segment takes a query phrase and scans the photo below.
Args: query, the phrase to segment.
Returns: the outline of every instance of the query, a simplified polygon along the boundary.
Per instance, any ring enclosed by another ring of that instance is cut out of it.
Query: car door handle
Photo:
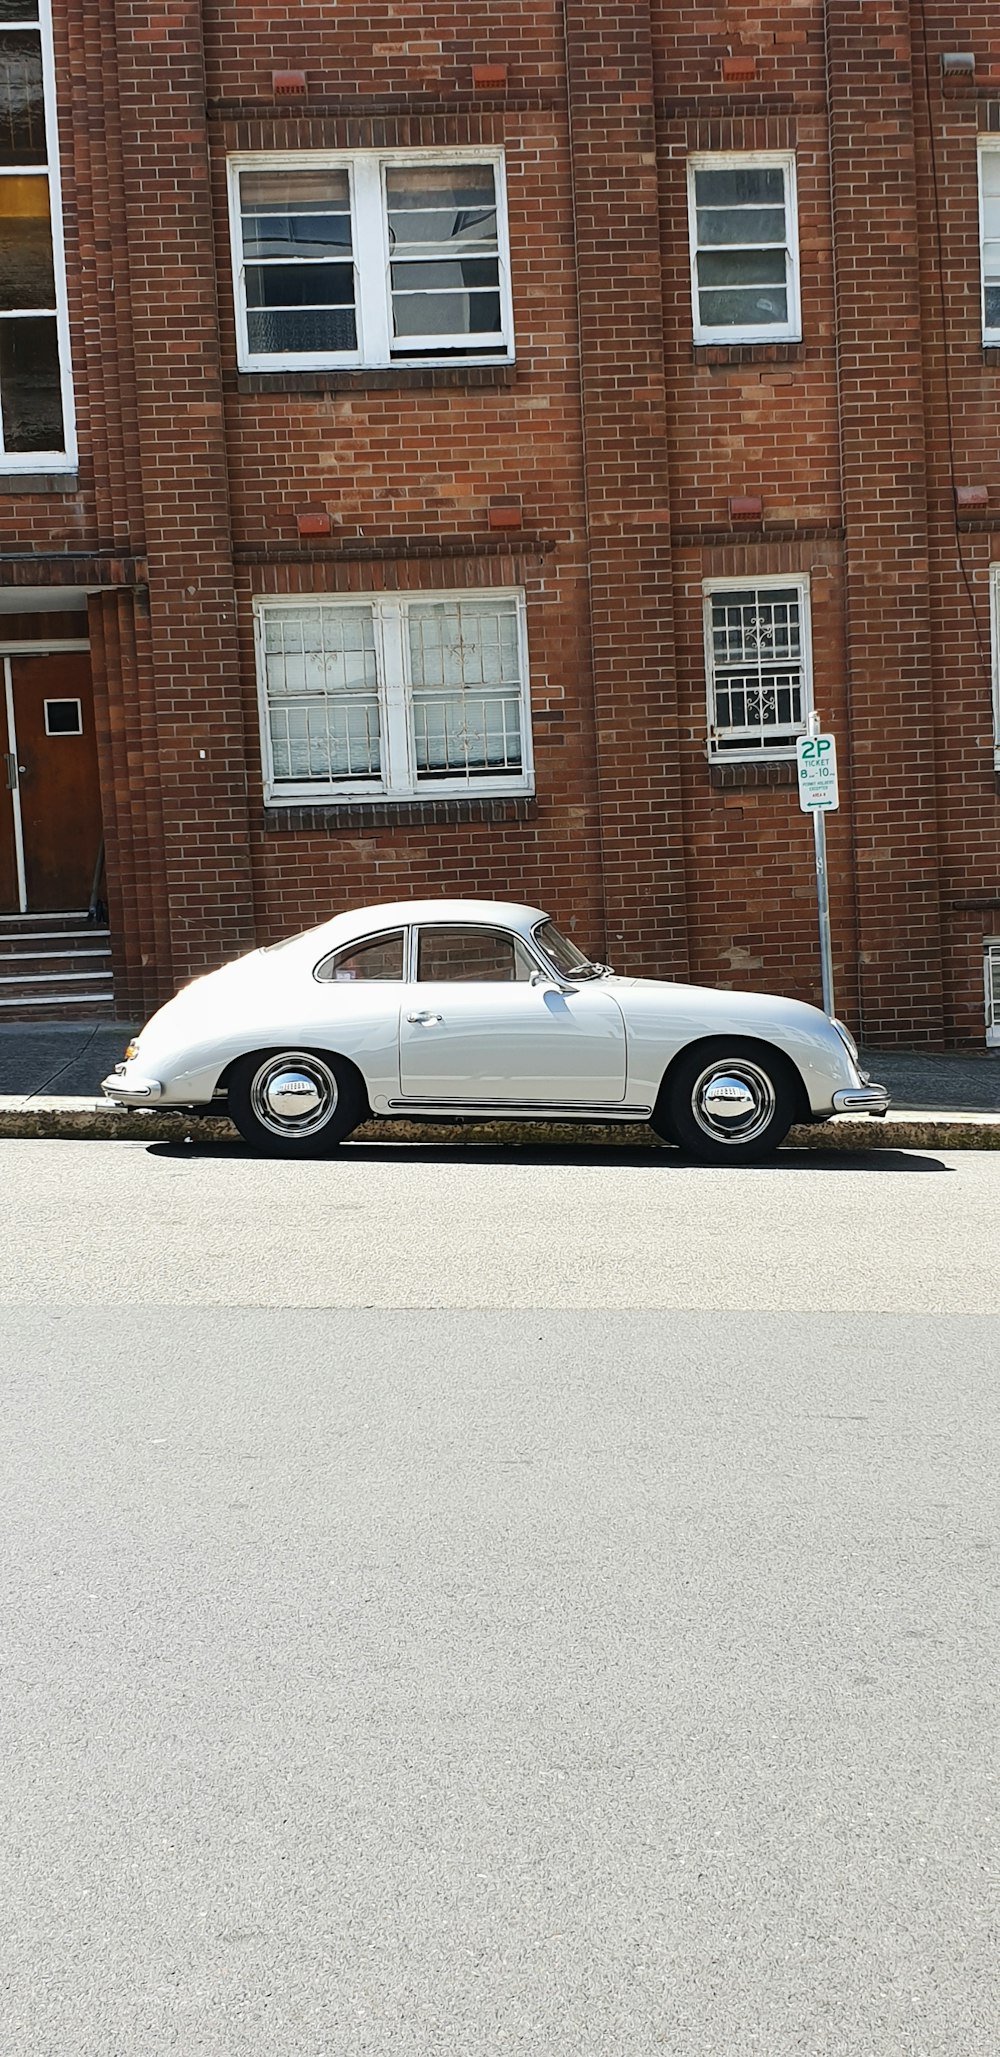
[[[416,1012],[407,1014],[407,1022],[416,1025],[430,1025],[441,1022],[442,1017],[439,1013],[425,1012]]]

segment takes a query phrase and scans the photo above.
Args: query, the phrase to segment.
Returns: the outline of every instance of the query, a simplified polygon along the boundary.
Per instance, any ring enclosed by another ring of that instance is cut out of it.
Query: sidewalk
[[[69,1135],[82,1132],[149,1137],[197,1127],[217,1138],[230,1132],[219,1120],[202,1123],[164,1111],[132,1115],[110,1106],[100,1094],[100,1081],[122,1056],[131,1031],[129,1024],[88,1024],[0,1025],[0,1134]],[[1000,1049],[931,1053],[895,1050],[863,1052],[864,1068],[889,1088],[894,1104],[886,1122],[842,1117],[818,1129],[793,1131],[794,1140],[810,1146],[864,1148],[922,1146],[1000,1148]],[[488,1131],[492,1140],[544,1141],[542,1128],[527,1123],[516,1132],[508,1125]],[[600,1131],[601,1140],[635,1143],[635,1128]],[[489,1125],[456,1131],[458,1137],[481,1140]],[[566,1130],[567,1137],[597,1139],[597,1131]],[[402,1140],[402,1128],[395,1123],[378,1132]],[[426,1133],[442,1143],[450,1133],[438,1127]]]

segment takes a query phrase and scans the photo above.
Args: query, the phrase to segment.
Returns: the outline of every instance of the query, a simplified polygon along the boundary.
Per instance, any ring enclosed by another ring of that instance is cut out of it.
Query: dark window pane
[[[700,320],[705,327],[754,327],[787,323],[787,294],[774,288],[769,294],[751,289],[743,291],[708,290],[699,293]]]
[[[59,371],[57,330],[55,319],[0,319],[0,401],[5,449],[9,452],[62,451],[65,446]]]
[[[248,340],[251,353],[257,355],[319,354],[354,351],[357,345],[354,309],[330,310],[248,311]]]
[[[730,167],[719,169],[695,169],[695,195],[698,206],[728,207],[741,204],[750,205],[784,204],[784,172],[780,167]]]
[[[44,175],[22,177],[13,175],[0,178],[0,310],[11,311],[35,307],[52,309],[56,303],[49,210],[48,178]]]
[[[462,244],[495,248],[497,241],[497,217],[495,207],[491,208],[403,212],[395,210],[388,215],[391,247],[451,247]]]
[[[781,243],[785,241],[785,209],[747,209],[699,209],[697,216],[697,232],[700,245],[740,244]]]
[[[81,735],[83,731],[81,702],[77,699],[60,700],[56,699],[48,699],[44,701],[45,723],[45,733],[52,736],[59,735]]]
[[[352,264],[342,264],[287,266],[248,266],[245,275],[248,308],[354,307],[354,274]]]
[[[446,928],[423,928],[419,935],[417,976],[420,981],[493,982],[513,982],[517,975],[517,962],[512,938],[477,929]]]
[[[12,22],[34,21],[38,19],[38,0],[0,0],[0,25]]]
[[[399,931],[337,952],[317,968],[316,975],[318,980],[334,982],[379,981],[397,981],[403,978],[403,933]]]
[[[352,247],[350,214],[268,214],[260,212],[243,216],[243,247],[246,258],[315,257],[338,255]]]
[[[990,328],[1000,328],[1000,284],[987,286],[985,292],[985,316],[986,326]]]
[[[724,252],[700,252],[698,258],[698,276],[701,287],[752,285],[773,283],[783,285],[785,281],[785,254],[783,250],[732,250]]]
[[[44,163],[46,158],[40,34],[28,31],[0,31],[0,164],[23,164]]]
[[[502,325],[499,294],[477,292],[458,294],[434,294],[416,293],[393,296],[393,328],[396,336],[433,335],[447,339],[498,333]]]
[[[426,262],[414,263],[394,263],[392,267],[392,284],[394,290],[424,292],[459,289],[492,289],[495,294],[498,284],[498,265],[495,259],[466,260],[443,259]]]

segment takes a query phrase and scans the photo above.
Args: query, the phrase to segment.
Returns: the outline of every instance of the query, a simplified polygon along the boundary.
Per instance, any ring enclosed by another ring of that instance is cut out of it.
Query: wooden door
[[[89,654],[83,651],[34,656],[12,656],[9,661],[16,747],[17,787],[21,818],[25,898],[28,912],[82,912],[88,908],[101,843],[102,822]]]

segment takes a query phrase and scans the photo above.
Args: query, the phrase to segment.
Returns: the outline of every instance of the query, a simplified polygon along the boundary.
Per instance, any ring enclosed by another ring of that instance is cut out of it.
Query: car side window
[[[437,981],[498,983],[529,979],[534,968],[527,954],[513,936],[485,929],[442,926],[420,929],[418,946],[418,980],[425,982]]]
[[[334,952],[316,967],[315,977],[322,982],[399,981],[403,979],[404,935],[401,929]]]

